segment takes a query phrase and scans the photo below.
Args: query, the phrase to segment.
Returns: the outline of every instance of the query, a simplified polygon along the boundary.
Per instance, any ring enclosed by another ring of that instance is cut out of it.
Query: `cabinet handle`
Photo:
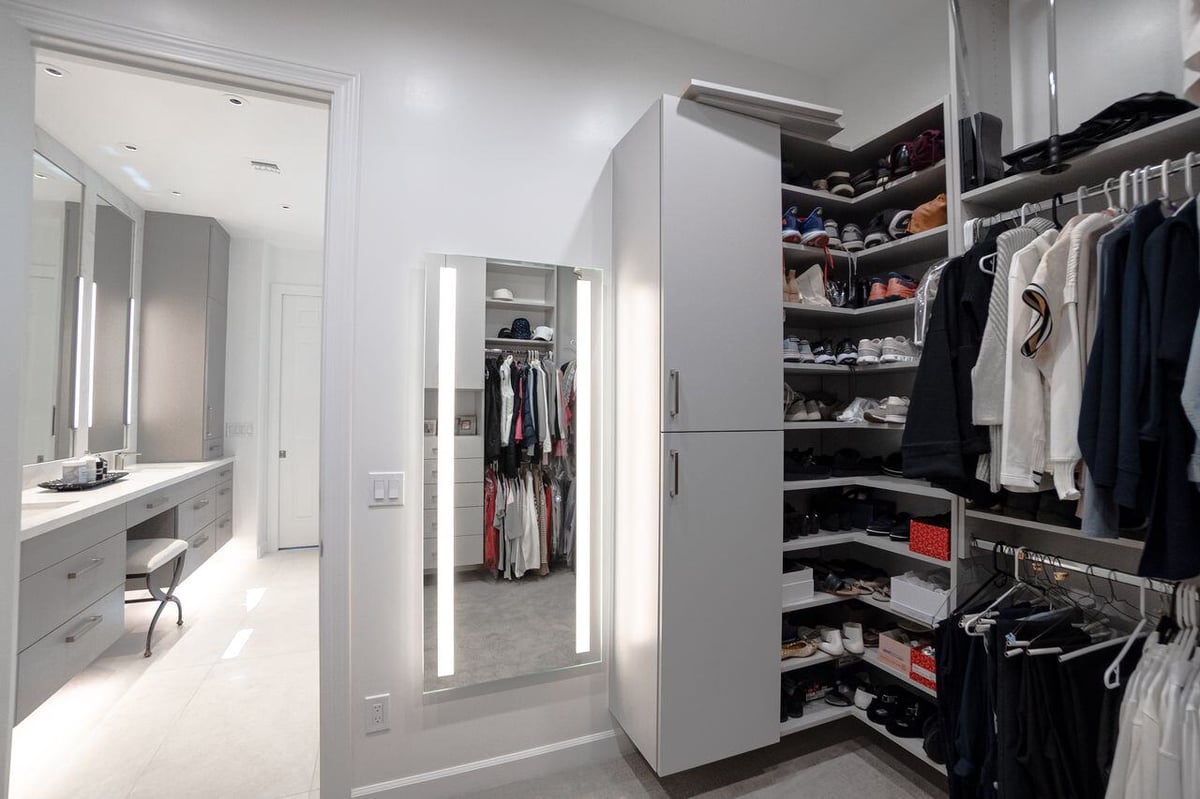
[[[78,641],[99,624],[103,619],[103,615],[94,615],[85,620],[83,623],[65,638],[65,643],[74,643]]]
[[[104,563],[104,558],[91,558],[88,564],[67,574],[67,580],[75,580],[87,573],[94,570]]]
[[[225,519],[225,520],[219,523],[218,526],[219,530],[221,528],[228,527],[231,521],[230,519]]]
[[[161,506],[169,501],[170,498],[167,496],[162,496],[151,502],[146,504],[146,509],[151,510]]]
[[[678,416],[680,407],[680,374],[678,370],[673,369],[669,371],[669,378],[671,383],[672,403],[669,414],[672,418]]]
[[[209,541],[209,535],[204,535],[191,543],[192,548],[199,548]]]
[[[232,469],[226,469],[219,472],[219,477],[225,477],[231,474]]]
[[[672,462],[673,480],[672,488],[668,495],[673,498],[680,494],[680,469],[679,465],[680,459],[678,450],[670,450],[669,455]]]
[[[198,510],[203,508],[210,504],[210,500],[205,499],[193,504],[193,510]]]
[[[207,451],[211,452],[215,451],[223,445],[221,443],[217,443],[209,446]]]
[[[232,489],[228,488],[227,488],[220,490],[218,493],[219,496],[224,496],[230,493]]]

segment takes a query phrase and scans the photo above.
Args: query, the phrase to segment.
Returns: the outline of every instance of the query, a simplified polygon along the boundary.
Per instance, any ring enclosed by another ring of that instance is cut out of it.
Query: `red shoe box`
[[[909,550],[913,552],[946,561],[950,561],[950,529],[914,520],[910,524],[910,531]]]
[[[936,658],[917,648],[912,648],[910,654],[910,665],[909,676],[913,681],[930,689],[936,691]]]

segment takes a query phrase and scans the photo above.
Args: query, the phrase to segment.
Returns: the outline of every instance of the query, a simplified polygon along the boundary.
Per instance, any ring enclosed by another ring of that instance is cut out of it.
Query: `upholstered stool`
[[[125,600],[128,603],[156,601],[160,603],[149,626],[144,657],[151,657],[151,642],[154,629],[160,615],[168,602],[174,602],[177,607],[177,625],[182,625],[182,605],[174,592],[181,578],[188,545],[185,540],[170,538],[150,538],[127,541],[127,553],[126,578],[144,578],[151,597]],[[151,574],[172,561],[174,565],[170,584],[165,593],[153,584]]]

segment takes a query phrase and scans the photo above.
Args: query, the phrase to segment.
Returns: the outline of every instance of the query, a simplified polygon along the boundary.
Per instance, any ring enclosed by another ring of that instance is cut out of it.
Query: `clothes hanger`
[[[1112,191],[1110,184],[1110,182],[1115,182],[1113,178],[1106,178],[1102,186],[1102,190],[1105,197],[1105,201],[1108,209],[1112,210],[1116,210],[1116,207],[1113,202]]]
[[[958,604],[952,615],[958,615],[962,613],[963,609],[969,606],[990,588],[1000,588],[1009,580],[1009,576],[998,567],[998,556],[1001,545],[998,541],[992,548],[992,562],[991,566],[992,574],[982,583],[973,592],[969,597]]]
[[[1055,227],[1061,230],[1062,224],[1058,218],[1058,209],[1062,202],[1063,195],[1060,191],[1052,197],[1051,212],[1052,221]]]
[[[1124,212],[1128,212],[1130,207],[1129,200],[1130,198],[1127,186],[1127,181],[1130,181],[1131,173],[1128,169],[1120,173],[1118,186],[1119,204],[1120,209]]]
[[[1020,567],[1021,561],[1025,551],[1025,547],[1019,547],[1014,550],[1014,573],[1015,583],[1007,590],[994,600],[982,611],[960,620],[960,625],[968,635],[977,636],[985,635],[983,631],[978,630],[979,623],[1005,600],[1020,590],[1033,588],[1021,578]]]
[[[1186,155],[1184,159],[1185,190],[1189,198],[1194,198],[1195,194],[1193,186],[1192,171],[1194,153],[1190,150]]]
[[[1025,227],[1027,220],[1026,211],[1027,207],[1031,213],[1036,213],[1037,210],[1035,205],[1026,202],[1022,204],[1020,211],[1020,225]]]
[[[1144,579],[1139,585],[1139,605],[1142,617],[1133,631],[1124,641],[1124,645],[1104,673],[1104,686],[1110,690],[1120,687],[1120,667],[1123,660],[1149,623],[1145,610],[1145,595],[1146,585]],[[1105,642],[1113,646],[1116,641]]]
[[[1080,215],[1084,214],[1084,200],[1089,198],[1090,194],[1086,185],[1082,185],[1077,188],[1076,193],[1077,214]]]
[[[1171,159],[1164,159],[1160,166],[1160,173],[1161,195],[1162,200],[1169,202],[1171,197],[1169,187],[1169,175]]]
[[[995,264],[997,253],[991,253],[980,258],[978,266],[981,272],[990,275],[995,275]]]

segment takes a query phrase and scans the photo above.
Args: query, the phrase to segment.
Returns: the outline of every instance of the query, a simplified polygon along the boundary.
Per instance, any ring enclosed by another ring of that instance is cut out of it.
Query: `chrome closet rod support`
[[[1099,579],[1112,581],[1136,587],[1142,587],[1165,594],[1174,593],[1176,582],[1143,577],[1112,569],[1066,560],[1053,555],[1022,547],[1018,548],[1007,544],[993,542],[978,538],[972,537],[971,544],[975,549],[997,552],[1006,556],[1015,556],[1019,549],[1023,559],[1044,563],[1055,568],[1084,574]]]
[[[978,226],[984,227],[1019,217],[1023,212],[1027,215],[1040,213],[1050,209],[1056,200],[1052,198],[1035,203],[1024,203],[1023,207],[1006,211],[978,220]],[[1171,161],[1167,172],[1168,176],[1182,173],[1190,169],[1200,168],[1200,158],[1194,156],[1190,163],[1184,158]],[[1105,182],[1082,189],[1085,198],[1101,195],[1106,191]],[[1138,168],[1145,171],[1147,179],[1162,177],[1163,168],[1161,164]],[[1079,196],[1079,190],[1063,195],[1058,201],[1064,205],[1076,201]],[[1106,180],[1119,180],[1119,175]]]

